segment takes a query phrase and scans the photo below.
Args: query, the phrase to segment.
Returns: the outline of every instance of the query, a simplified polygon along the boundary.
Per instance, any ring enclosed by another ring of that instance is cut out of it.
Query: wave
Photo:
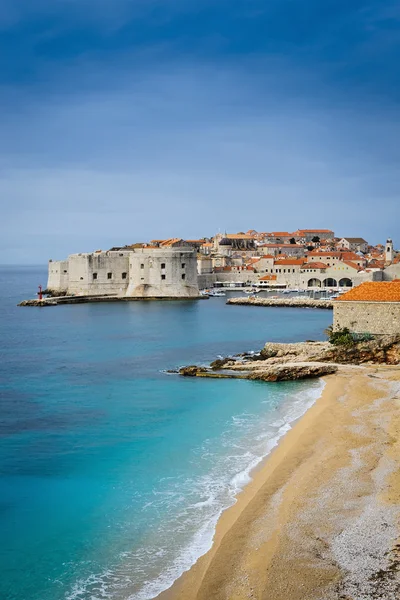
[[[196,474],[187,478],[178,477],[163,481],[165,489],[153,491],[154,501],[145,503],[142,510],[157,510],[166,513],[161,525],[150,533],[141,548],[131,552],[125,552],[119,556],[120,562],[119,567],[105,570],[75,583],[71,591],[65,596],[65,600],[120,600],[150,600],[167,589],[203,555],[211,549],[217,523],[222,513],[236,502],[237,495],[251,480],[251,473],[268,455],[293,425],[312,405],[321,394],[324,383],[320,380],[312,385],[302,386],[300,391],[286,397],[277,405],[268,403],[271,410],[263,415],[247,412],[233,416],[218,440],[218,449],[215,440],[206,440],[196,452],[193,462]]]

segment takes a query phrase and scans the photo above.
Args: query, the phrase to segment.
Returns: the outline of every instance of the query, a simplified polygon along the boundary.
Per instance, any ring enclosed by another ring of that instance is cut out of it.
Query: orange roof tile
[[[268,234],[269,236],[276,237],[292,237],[293,235],[293,233],[285,232],[270,232],[272,233]]]
[[[320,262],[311,262],[309,263],[304,264],[303,269],[303,270],[310,269],[325,269],[330,267],[324,263]]]
[[[358,271],[360,270],[360,267],[356,264],[350,261],[343,260],[345,261],[341,261],[348,266],[349,266]]]
[[[254,239],[254,235],[244,234],[245,233],[241,234],[240,233],[238,234],[227,234],[225,237],[229,239],[247,239],[252,240]]]
[[[312,230],[304,229],[299,229],[298,228],[297,233],[333,233],[333,231],[332,230],[324,229],[310,229]]]
[[[305,259],[296,259],[287,258],[283,259],[275,260],[274,265],[279,265],[277,266],[284,265],[303,265],[305,261],[303,260]]]
[[[336,258],[341,258],[342,254],[341,252],[337,251],[317,251],[313,250],[315,251],[309,251],[307,255],[308,256],[316,257],[320,256],[324,256],[328,257],[328,256]]]
[[[277,275],[265,275],[259,279],[259,281],[263,281],[276,280],[277,279]]]
[[[340,257],[341,255],[342,260],[347,261],[354,261],[362,259],[363,258],[359,256],[355,253],[353,252],[349,252],[343,251],[345,252],[340,252]]]
[[[365,282],[339,297],[335,301],[354,301],[377,302],[400,302],[400,281],[392,281],[390,282]]]

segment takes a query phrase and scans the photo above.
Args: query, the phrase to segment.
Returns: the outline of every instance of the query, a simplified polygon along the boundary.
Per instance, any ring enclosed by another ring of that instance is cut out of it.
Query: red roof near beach
[[[276,280],[277,278],[277,276],[275,275],[265,275],[258,280],[261,281],[265,281]]]
[[[348,292],[336,299],[336,301],[349,301],[382,302],[400,302],[400,281],[396,280],[389,282],[366,282],[352,289]]]

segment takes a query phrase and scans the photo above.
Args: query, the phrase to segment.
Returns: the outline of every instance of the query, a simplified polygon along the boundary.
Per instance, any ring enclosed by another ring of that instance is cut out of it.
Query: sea
[[[160,301],[56,306],[47,308],[17,307],[19,301],[35,296],[38,284],[46,285],[46,266],[0,267],[0,599],[6,600],[149,600],[167,588],[211,546],[216,523],[221,513],[235,502],[236,494],[249,482],[252,471],[322,392],[322,381],[267,383],[238,380],[218,380],[182,377],[165,372],[186,364],[206,364],[217,357],[258,350],[268,341],[320,340],[332,317],[330,310],[226,306],[224,297],[197,301]]]

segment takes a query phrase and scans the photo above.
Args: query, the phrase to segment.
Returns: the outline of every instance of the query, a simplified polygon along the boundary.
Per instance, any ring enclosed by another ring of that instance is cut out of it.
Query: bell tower
[[[388,238],[386,243],[385,252],[385,263],[391,264],[393,261],[394,256],[393,245],[392,239]]]

